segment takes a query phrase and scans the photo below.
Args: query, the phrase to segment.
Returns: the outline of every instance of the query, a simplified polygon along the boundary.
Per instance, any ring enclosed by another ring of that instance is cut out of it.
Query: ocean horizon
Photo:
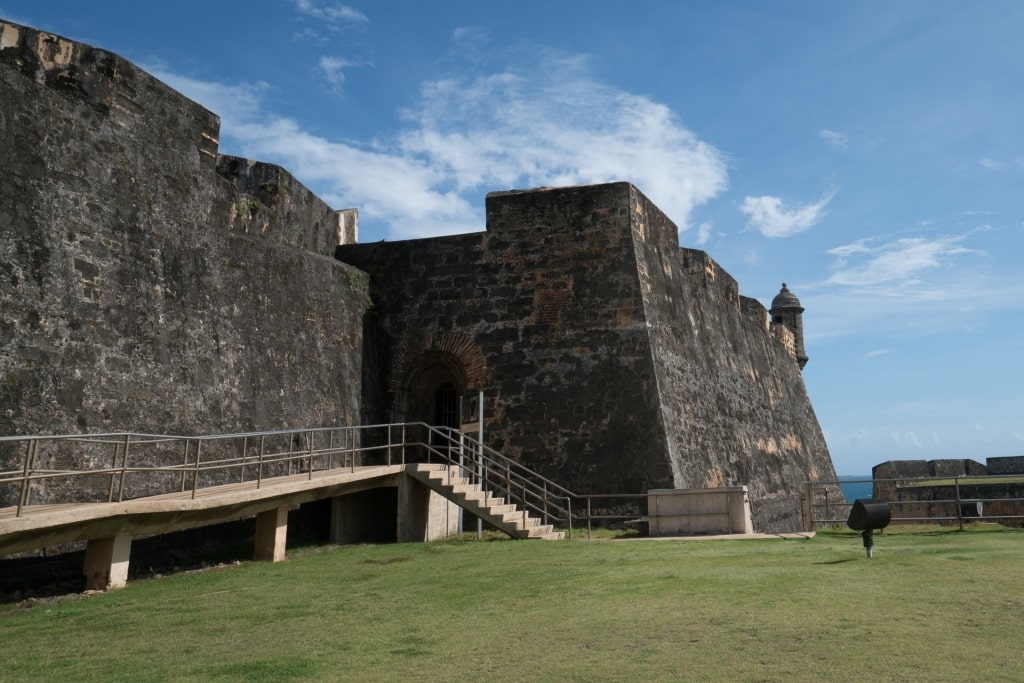
[[[840,486],[847,501],[851,502],[855,500],[873,497],[873,484],[872,477],[869,473],[868,475],[850,475],[836,476]]]

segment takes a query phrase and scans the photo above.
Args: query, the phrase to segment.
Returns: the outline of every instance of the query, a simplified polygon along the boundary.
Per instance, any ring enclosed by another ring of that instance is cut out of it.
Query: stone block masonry
[[[0,218],[0,434],[130,431],[195,434],[358,423],[363,311],[366,303],[366,275],[331,258],[335,244],[355,236],[352,218],[330,208],[281,168],[218,155],[219,118],[114,54],[0,20]],[[20,456],[0,452],[0,470]],[[36,502],[46,502],[46,487],[40,487]]]
[[[488,443],[575,491],[587,493],[644,492],[650,489],[749,486],[757,529],[788,532],[800,529],[800,483],[810,479],[835,479],[834,470],[801,377],[791,333],[777,334],[762,304],[739,295],[738,283],[702,251],[678,248],[676,226],[631,184],[616,184],[495,193],[487,197],[487,232],[443,238],[338,246],[337,257],[370,273],[373,306],[366,335],[380,348],[400,349],[400,353],[365,358],[364,377],[370,420],[436,420],[439,389],[449,384],[458,395],[485,392],[484,420]],[[447,351],[438,340],[460,340]]]

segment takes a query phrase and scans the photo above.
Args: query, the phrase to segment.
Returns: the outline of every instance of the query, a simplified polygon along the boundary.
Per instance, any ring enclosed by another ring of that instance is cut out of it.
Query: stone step
[[[514,503],[506,503],[504,498],[495,496],[481,488],[479,484],[471,484],[467,478],[455,476],[455,472],[442,465],[418,466],[415,476],[459,505],[515,538],[526,539],[559,540],[564,539],[564,532],[554,532],[552,525],[543,525],[538,517],[526,514]]]
[[[489,514],[497,516],[503,515],[507,513],[517,513],[518,509],[515,505],[505,504],[497,504],[495,505],[489,505],[481,506],[481,509],[486,511]]]
[[[466,485],[470,484],[470,480],[466,477],[462,477],[442,471],[431,471],[427,473],[427,477],[432,480],[436,480],[444,485]]]

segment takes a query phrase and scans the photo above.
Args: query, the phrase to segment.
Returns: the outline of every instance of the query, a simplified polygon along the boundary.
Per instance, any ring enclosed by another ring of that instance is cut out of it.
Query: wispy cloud
[[[336,93],[340,93],[346,80],[346,69],[361,67],[365,65],[360,62],[338,57],[326,56],[321,56],[318,65],[319,72],[322,73],[331,89]]]
[[[823,129],[818,132],[819,137],[835,147],[844,148],[848,147],[848,136],[842,133],[826,129]]]
[[[798,204],[790,207],[784,206],[782,199],[772,196],[746,197],[740,208],[741,212],[749,216],[747,226],[757,230],[767,237],[775,238],[791,236],[807,230],[820,220],[825,214],[825,207],[837,193],[833,190],[820,200],[809,204]]]
[[[364,13],[348,5],[322,0],[293,0],[295,7],[299,13],[334,25],[341,24],[366,24],[369,20]]]
[[[892,432],[890,436],[897,449],[901,451],[908,451],[906,450],[918,451],[922,450],[923,446],[919,437],[915,432]]]
[[[156,75],[222,116],[222,140],[235,148],[232,153],[281,164],[336,206],[358,206],[363,218],[389,224],[389,237],[408,238],[484,229],[481,192],[518,187],[551,186],[625,180],[635,183],[684,230],[688,225],[692,209],[723,191],[728,180],[723,154],[683,126],[669,108],[648,98],[619,90],[591,78],[584,59],[541,53],[532,61],[487,74],[444,78],[423,83],[419,99],[403,112],[404,126],[389,137],[362,142],[333,140],[311,133],[294,120],[266,111],[261,98],[267,86],[208,83],[161,71]],[[321,61],[321,69],[343,79],[346,61]]]
[[[709,222],[702,222],[697,228],[696,244],[699,246],[705,245],[711,238],[713,224]]]
[[[866,239],[831,249],[827,253],[835,257],[832,274],[828,279],[828,284],[852,286],[870,286],[891,283],[901,283],[914,282],[923,272],[949,265],[957,256],[977,252],[962,245],[967,235],[956,235],[929,239],[920,237],[904,238],[881,244],[873,244],[873,240]]]
[[[978,163],[983,167],[991,171],[997,172],[1001,172],[1014,169],[1024,168],[1024,158],[1006,159],[996,159],[988,157],[980,158]]]
[[[864,359],[870,359],[884,355],[892,353],[892,349],[878,349],[869,352],[865,354]]]

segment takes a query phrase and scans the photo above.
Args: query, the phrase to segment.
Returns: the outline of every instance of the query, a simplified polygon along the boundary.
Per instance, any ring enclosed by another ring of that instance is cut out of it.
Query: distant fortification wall
[[[358,418],[362,314],[366,301],[366,275],[329,257],[339,238],[339,215],[277,167],[217,156],[219,118],[116,55],[21,26],[0,22],[0,219],[0,434],[101,432],[122,430],[192,434],[355,422]]]

